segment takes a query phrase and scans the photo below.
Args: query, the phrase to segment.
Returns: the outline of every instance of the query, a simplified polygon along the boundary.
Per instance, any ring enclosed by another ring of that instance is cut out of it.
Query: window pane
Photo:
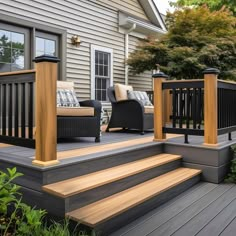
[[[56,56],[56,42],[52,40],[44,39],[45,38],[36,37],[36,56],[44,55],[45,54],[53,56]]]
[[[108,66],[104,66],[104,76],[108,76]]]
[[[45,40],[41,38],[37,37],[36,38],[36,56],[39,56],[44,54],[45,46]]]
[[[55,52],[56,46],[55,45],[55,41],[49,40],[45,40],[45,54],[52,55],[50,56],[55,56]]]
[[[44,53],[44,51],[36,51],[36,57],[39,56],[43,55]]]
[[[0,46],[5,46],[10,47],[10,43],[11,39],[10,37],[10,33],[9,31],[1,30],[0,31]]]
[[[95,55],[95,64],[98,64],[98,52],[96,50]]]
[[[98,65],[95,65],[95,75],[98,75]]]
[[[99,73],[98,74],[99,76],[103,76],[104,75],[103,66],[101,65],[99,65]]]
[[[0,62],[9,63],[11,63],[11,49],[9,48],[0,47]]]
[[[102,90],[102,101],[106,101],[106,90]]]
[[[105,54],[104,55],[104,65],[108,65],[108,58],[109,54],[107,53]]]
[[[11,64],[9,63],[4,63],[0,62],[0,72],[7,72],[11,71]]]
[[[107,87],[107,79],[102,79],[102,89],[105,89],[106,91]]]
[[[30,59],[30,55],[27,55],[27,61],[25,54],[29,52],[29,38],[30,40],[29,30],[26,28],[19,27],[5,24],[4,23],[0,23],[0,27],[4,27],[0,30],[0,62],[2,62],[1,66],[0,71],[12,71],[21,70],[29,67],[29,63],[28,62]],[[3,63],[7,63],[4,66]]]
[[[97,94],[96,98],[97,100],[101,101],[101,97],[102,99],[101,94],[101,90],[97,90],[96,96]]]
[[[103,63],[103,53],[99,52],[99,64],[102,65]]]
[[[11,35],[12,47],[15,48],[23,49],[24,47],[24,34],[12,32]]]
[[[11,63],[12,61],[12,71],[19,70],[25,69],[24,68],[24,51],[22,50],[13,49],[12,52]]]
[[[96,81],[97,81],[97,85],[96,89],[101,89],[102,87],[101,88],[102,82],[102,80],[98,78]]]

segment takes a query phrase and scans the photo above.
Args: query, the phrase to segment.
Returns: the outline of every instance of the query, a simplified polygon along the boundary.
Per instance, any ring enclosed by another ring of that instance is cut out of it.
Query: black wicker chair
[[[102,105],[101,107],[101,102],[100,102],[96,100],[88,100],[86,101],[81,101],[79,102],[81,107],[93,107],[94,109],[94,115],[92,116],[69,116],[63,114],[61,115],[57,115],[57,138],[62,138],[83,137],[95,137],[95,142],[100,142],[100,129],[101,111]],[[73,88],[73,84],[72,82],[68,82],[68,86]],[[65,83],[66,82],[60,82],[57,84],[61,83],[63,87]]]
[[[136,100],[128,100],[116,101],[115,92],[114,87],[110,87],[107,91],[108,97],[111,103],[112,107],[112,112],[110,120],[106,130],[108,133],[110,128],[115,128],[120,127],[124,129],[135,129],[140,130],[141,134],[144,134],[145,129],[146,130],[153,129],[154,127],[154,118],[153,113],[145,113],[143,104],[140,101]]]

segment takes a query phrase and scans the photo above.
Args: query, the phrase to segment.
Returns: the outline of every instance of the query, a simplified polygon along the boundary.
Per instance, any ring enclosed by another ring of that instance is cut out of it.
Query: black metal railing
[[[236,111],[235,107],[236,101],[236,84],[225,81],[222,81],[218,80],[218,131],[218,135],[227,133],[229,134],[229,138],[231,141],[231,132],[236,130]]]
[[[171,114],[167,114],[171,120],[171,124],[166,124],[163,128],[163,132],[166,133],[185,134],[185,143],[188,143],[188,135],[199,135],[203,136],[204,134],[203,124],[204,118],[204,80],[196,80],[194,81],[167,81],[162,83],[162,90],[168,90],[167,96],[171,96],[171,100],[172,100],[171,104],[166,104],[167,106],[171,106]]]
[[[35,75],[35,71],[31,70],[32,71],[26,71],[11,73],[4,73],[0,74],[0,142],[5,143],[21,146],[35,148],[34,131],[34,91]]]

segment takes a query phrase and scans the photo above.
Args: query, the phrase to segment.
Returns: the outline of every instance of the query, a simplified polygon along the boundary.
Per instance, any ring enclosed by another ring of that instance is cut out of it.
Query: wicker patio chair
[[[57,138],[86,137],[95,137],[95,142],[100,142],[100,131],[101,109],[101,102],[94,100],[88,100],[86,101],[79,101],[79,107],[67,107],[61,106],[57,107]],[[73,90],[74,84],[73,82],[58,81],[57,88],[64,89]]]
[[[117,101],[114,87],[110,87],[107,91],[108,97],[111,103],[112,107],[112,111],[109,123],[106,130],[108,133],[110,128],[115,128],[120,127],[124,129],[135,129],[140,130],[141,134],[143,135],[145,130],[149,130],[154,128],[154,118],[153,114],[154,108],[149,106],[144,106],[139,100],[133,99],[128,99]]]

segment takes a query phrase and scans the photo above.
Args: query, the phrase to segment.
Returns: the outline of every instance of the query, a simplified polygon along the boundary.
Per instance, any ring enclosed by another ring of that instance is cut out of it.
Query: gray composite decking
[[[146,132],[145,135],[140,135],[140,132],[132,131],[128,132],[118,131],[114,131],[116,132],[103,133],[101,138],[101,142],[99,143],[95,143],[93,138],[88,137],[87,139],[86,137],[80,138],[75,138],[59,139],[57,145],[57,151],[63,151],[76,149],[88,147],[92,147],[101,145],[106,144],[118,142],[125,141],[138,138],[142,138],[148,136],[153,136],[153,132]],[[7,146],[9,147],[4,147],[0,148],[0,156],[1,158],[1,154],[11,155],[26,158],[32,158],[35,154],[35,149],[17,146]]]
[[[95,143],[93,138],[74,138],[62,139],[58,140],[57,151],[63,151],[77,149],[87,147],[99,146],[100,145],[118,142],[124,141],[136,138],[142,138],[148,136],[152,136],[155,134],[152,132],[146,132],[145,135],[140,135],[140,132],[134,131],[123,132],[122,130],[120,131],[115,131],[107,133],[104,132],[101,138],[101,143]],[[11,155],[26,158],[32,158],[35,154],[35,150],[30,148],[23,147],[17,146],[11,146],[5,147],[0,148],[0,156],[5,154],[9,156]],[[194,146],[203,147],[204,149],[203,142],[203,136],[189,136],[189,144],[184,144],[184,135],[179,137],[171,138],[165,142],[168,144],[181,145],[189,147]],[[235,143],[236,139],[236,132],[232,132],[232,141],[228,141],[227,135],[222,135],[218,136],[219,148],[225,145],[228,145],[232,143]]]
[[[167,236],[171,235],[178,236],[191,236],[195,235],[200,236],[215,236],[219,235],[224,236],[236,236],[236,185],[232,184],[216,184],[201,182],[170,201],[159,207],[114,233],[110,236],[144,236],[148,235],[153,236]]]

